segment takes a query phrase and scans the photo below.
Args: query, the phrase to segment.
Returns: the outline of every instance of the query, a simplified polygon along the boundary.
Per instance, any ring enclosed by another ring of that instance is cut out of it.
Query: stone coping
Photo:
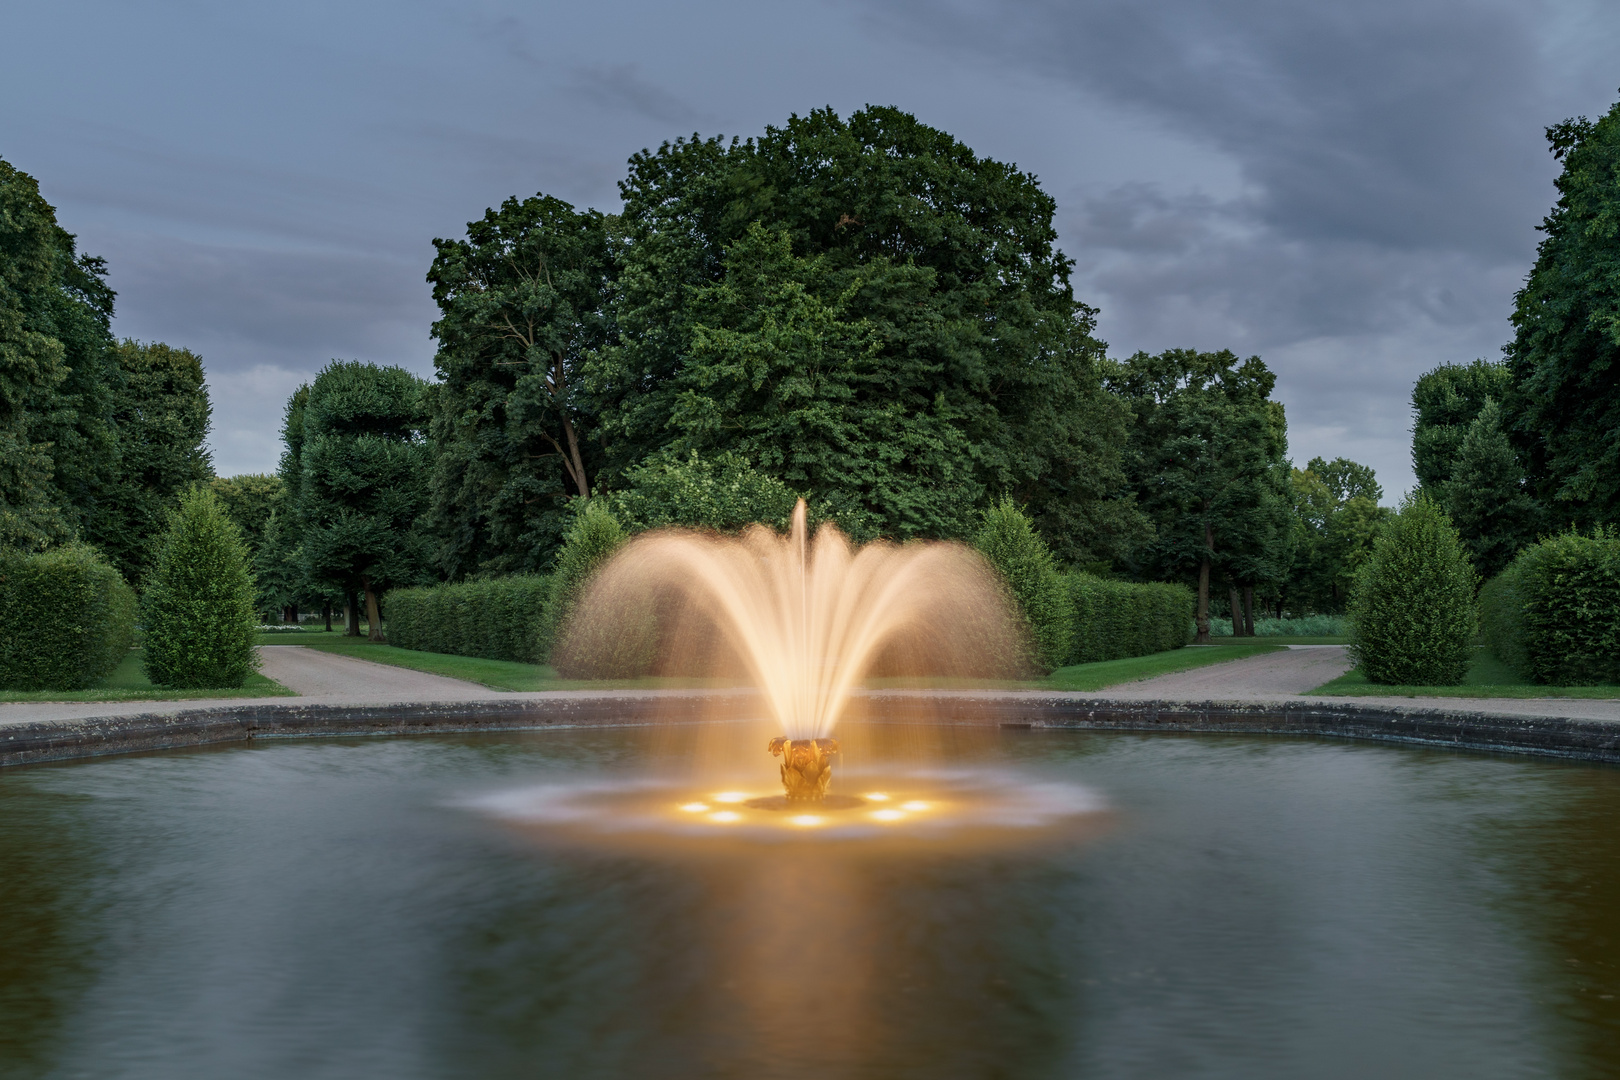
[[[1114,699],[1043,692],[868,692],[855,699],[852,721],[990,726],[1018,730],[1092,730],[1304,735],[1548,756],[1599,762],[1620,762],[1620,723],[1608,720],[1354,701],[1170,701]],[[525,696],[522,700],[491,699],[389,703],[302,703],[286,700],[187,707],[182,703],[112,716],[28,721],[0,728],[0,766],[255,740],[259,738],[421,734],[591,726],[617,726],[739,718],[759,715],[758,698],[751,693],[594,691]]]

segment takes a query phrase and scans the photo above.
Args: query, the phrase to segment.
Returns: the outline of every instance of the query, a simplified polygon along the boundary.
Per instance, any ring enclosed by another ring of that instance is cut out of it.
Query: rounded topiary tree
[[[159,543],[154,566],[141,599],[141,620],[145,630],[144,662],[147,675],[154,684],[179,688],[238,688],[259,664],[254,642],[257,623],[255,582],[248,568],[248,555],[237,528],[210,489],[198,486],[184,495]]]
[[[1067,584],[1043,538],[1036,532],[1029,517],[1009,497],[984,511],[981,525],[972,544],[1001,574],[1026,621],[1034,661],[1048,669],[1058,668],[1068,661],[1074,631],[1073,608]]]
[[[584,500],[565,536],[563,545],[556,556],[556,567],[551,579],[537,651],[548,658],[582,590],[595,571],[622,546],[626,539],[622,526],[602,499]]]
[[[1458,534],[1447,515],[1425,494],[1406,499],[1397,515],[1375,543],[1372,554],[1358,575],[1351,603],[1352,635],[1351,656],[1373,683],[1397,685],[1456,685],[1465,679],[1474,653],[1473,640],[1478,627],[1477,577]]]

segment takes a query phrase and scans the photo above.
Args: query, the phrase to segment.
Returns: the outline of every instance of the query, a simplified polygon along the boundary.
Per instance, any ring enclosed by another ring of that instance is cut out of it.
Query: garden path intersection
[[[862,694],[864,709],[902,716],[924,705],[937,722],[982,724],[1014,729],[1095,729],[1310,734],[1524,752],[1620,762],[1620,699],[1344,698],[1303,694],[1344,671],[1350,664],[1341,647],[1305,648],[1244,659],[1091,692],[1032,690],[881,691]],[[396,733],[653,722],[711,717],[716,703],[739,715],[753,711],[749,691],[607,690],[496,691],[473,683],[291,646],[265,646],[264,672],[300,696],[172,702],[40,702],[0,704],[0,765],[278,736]]]

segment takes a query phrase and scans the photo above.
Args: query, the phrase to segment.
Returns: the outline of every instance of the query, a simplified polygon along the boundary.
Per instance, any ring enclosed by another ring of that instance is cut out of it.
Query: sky
[[[1057,226],[1079,297],[1100,309],[1099,332],[1115,357],[1182,346],[1260,355],[1277,375],[1295,463],[1340,455],[1375,467],[1389,503],[1411,486],[1409,393],[1415,377],[1437,365],[1500,355],[1514,294],[1534,260],[1538,225],[1556,197],[1543,128],[1571,116],[1603,114],[1620,93],[1620,6],[1603,0],[846,0],[545,3],[287,2],[271,5],[53,0],[11,10],[0,52],[0,156],[33,175],[83,249],[107,259],[118,298],[116,334],[190,348],[203,357],[215,411],[210,446],[219,475],[273,471],[285,398],[331,359],[360,359],[432,374],[434,306],[425,279],[435,237],[456,237],[491,204],[538,191],[612,212],[630,155],[685,134],[749,136],[820,106],[896,105],[991,157],[1033,172],[1058,204]]]

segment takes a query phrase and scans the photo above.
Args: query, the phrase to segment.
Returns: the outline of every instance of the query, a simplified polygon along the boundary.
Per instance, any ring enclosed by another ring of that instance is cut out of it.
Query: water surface
[[[626,728],[440,738],[282,742],[0,771],[0,1077],[933,1077],[1594,1077],[1620,1074],[1620,953],[1613,930],[1620,894],[1620,771],[1557,762],[1289,739],[1022,733],[945,746],[947,758],[1008,766],[1098,790],[1112,807],[1107,829],[1060,846],[932,858],[637,857],[551,848],[466,808],[469,795],[635,767],[656,735]]]

